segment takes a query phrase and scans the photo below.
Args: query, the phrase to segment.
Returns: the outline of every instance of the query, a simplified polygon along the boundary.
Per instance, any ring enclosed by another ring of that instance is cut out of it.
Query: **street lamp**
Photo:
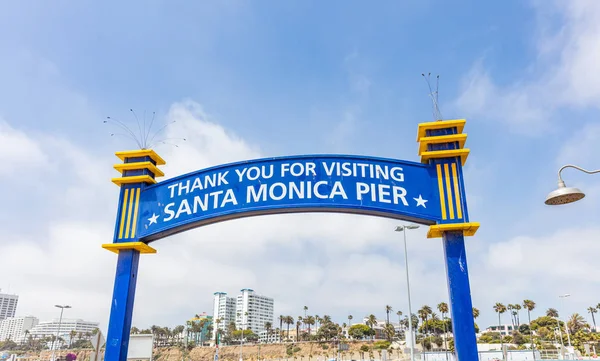
[[[568,343],[569,347],[571,347],[570,334],[569,329],[567,324],[568,322],[568,316],[564,319],[566,320],[565,325],[567,335],[568,339]],[[559,297],[561,300],[561,306],[563,309],[564,312],[564,300],[565,298],[570,296],[570,294],[563,294],[565,295],[560,295]]]
[[[64,309],[68,309],[72,307],[68,305],[56,305],[54,306],[61,309],[58,328],[57,330],[56,339],[53,344],[52,350],[51,361],[55,361],[55,347],[59,337],[62,320]]]
[[[414,340],[412,324],[412,314],[410,292],[409,274],[408,259],[407,250],[406,233],[406,229],[416,229],[420,227],[417,225],[405,225],[403,226],[397,226],[395,231],[399,232],[403,232],[404,236],[405,259],[405,263],[407,283],[408,304],[409,314],[408,316],[409,330],[411,342],[410,349],[411,361],[414,361]]]
[[[555,190],[549,193],[545,200],[545,204],[550,205],[558,205],[571,203],[579,200],[585,197],[585,195],[582,191],[577,188],[567,187],[561,177],[561,172],[566,168],[573,168],[581,171],[585,173],[590,174],[600,173],[600,168],[599,170],[589,171],[577,166],[568,164],[564,166],[559,169],[558,174],[558,188]]]

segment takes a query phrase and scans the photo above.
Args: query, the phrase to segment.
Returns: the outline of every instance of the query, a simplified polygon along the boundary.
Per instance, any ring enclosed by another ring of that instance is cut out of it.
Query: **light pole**
[[[408,305],[409,313],[408,318],[410,338],[410,351],[411,361],[414,361],[414,340],[412,324],[412,313],[410,291],[409,274],[408,257],[407,252],[406,229],[416,229],[420,227],[417,225],[405,225],[403,226],[397,226],[395,230],[399,232],[403,232],[404,238],[403,236],[404,241],[405,257],[405,264],[407,283]]]
[[[55,354],[56,344],[58,341],[62,320],[64,310],[72,307],[68,305],[56,305],[54,306],[61,309],[61,310],[57,332],[55,341],[54,341],[52,349],[51,361],[55,361]]]
[[[568,164],[564,166],[559,169],[558,174],[558,188],[550,193],[546,196],[545,204],[550,205],[558,205],[571,203],[579,200],[585,197],[585,195],[582,191],[577,188],[570,187],[566,187],[566,186],[561,176],[561,172],[566,168],[573,168],[588,174],[600,173],[600,169],[598,170],[589,171],[580,167],[573,165]]]
[[[243,318],[240,312],[238,314],[240,317],[241,333],[240,338],[241,336],[240,353],[240,361],[243,361],[243,341],[244,327]]]
[[[568,326],[568,315],[565,319],[565,326],[568,339],[568,343],[569,347],[571,347],[570,334]],[[561,309],[562,307],[564,312],[564,300],[565,298],[570,296],[570,294],[563,294],[565,295],[560,295],[559,297],[561,300]]]

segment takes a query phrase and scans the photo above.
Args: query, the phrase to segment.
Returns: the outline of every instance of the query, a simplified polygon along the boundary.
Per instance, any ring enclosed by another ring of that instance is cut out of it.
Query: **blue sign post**
[[[448,120],[419,124],[418,136],[420,163],[399,160],[347,155],[308,155],[260,159],[224,165],[201,170],[157,183],[155,178],[165,176],[158,167],[166,162],[152,150],[125,151],[115,153],[124,163],[113,166],[123,175],[113,180],[121,189],[113,242],[102,247],[119,254],[106,347],[106,361],[126,361],[139,257],[140,253],[157,253],[148,243],[162,238],[208,224],[244,217],[271,214],[307,212],[336,212],[372,215],[411,221],[429,226],[428,238],[443,237],[456,355],[461,360],[478,360],[464,240],[464,236],[473,236],[480,225],[469,221],[462,172],[469,150],[464,148],[466,137],[462,132],[466,120]]]

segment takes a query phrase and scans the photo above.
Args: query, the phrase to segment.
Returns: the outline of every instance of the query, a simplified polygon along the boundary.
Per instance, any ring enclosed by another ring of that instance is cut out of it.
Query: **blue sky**
[[[417,160],[416,125],[432,119],[427,87],[420,73],[441,74],[440,107],[445,119],[467,118],[468,146],[472,152],[465,169],[472,220],[483,224],[479,234],[468,241],[474,304],[482,310],[481,326],[494,322],[492,303],[534,299],[543,308],[558,307],[557,293],[572,292],[566,312],[582,312],[596,302],[598,280],[588,276],[597,266],[597,230],[599,188],[593,177],[568,171],[564,179],[589,193],[585,201],[558,209],[544,206],[544,196],[555,186],[556,172],[561,164],[573,162],[587,168],[597,168],[600,94],[599,29],[594,20],[600,10],[595,1],[506,1],[498,3],[421,1],[367,3],[342,1],[322,2],[295,1],[281,2],[224,1],[216,3],[151,1],[137,2],[7,2],[0,4],[0,159],[5,165],[5,187],[0,194],[11,206],[0,212],[5,235],[0,240],[0,252],[16,265],[0,273],[0,287],[22,294],[19,313],[53,318],[53,303],[78,303],[74,315],[106,323],[115,259],[98,247],[109,240],[118,190],[109,182],[114,151],[132,148],[133,142],[109,136],[114,129],[101,123],[107,115],[135,124],[128,110],[156,112],[159,124],[178,119],[178,125],[169,128],[169,136],[188,138],[179,148],[156,148],[168,160],[168,177],[215,164],[257,157],[310,153],[348,153]],[[356,318],[372,312],[383,318],[386,303],[405,311],[404,266],[393,221],[341,215],[294,215],[256,218],[207,227],[159,242],[159,254],[143,263],[135,319],[137,325],[182,323],[187,315],[210,310],[212,291],[234,292],[248,286],[278,299],[276,312],[294,315],[306,304],[320,314],[330,313],[341,322],[350,311]],[[418,230],[412,252],[416,303],[434,305],[447,297],[440,243],[424,238],[425,230]],[[197,276],[206,273],[207,264],[223,270],[219,282]],[[292,290],[284,277],[301,278]],[[253,244],[251,256],[236,249]],[[47,306],[36,301],[39,295],[51,300]]]

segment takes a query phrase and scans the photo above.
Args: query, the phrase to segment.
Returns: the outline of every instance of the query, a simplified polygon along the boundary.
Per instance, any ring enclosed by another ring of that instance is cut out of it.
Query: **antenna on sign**
[[[153,111],[151,120],[147,123],[146,116],[146,111],[144,111],[142,120],[141,121],[134,110],[130,108],[130,111],[135,119],[137,127],[138,127],[139,135],[134,132],[131,127],[116,118],[108,117],[102,123],[115,125],[119,128],[119,132],[111,132],[110,137],[120,136],[133,139],[140,149],[150,149],[159,144],[171,145],[177,147],[179,145],[167,141],[186,141],[186,138],[163,138],[155,140],[157,136],[166,130],[168,126],[176,122],[175,120],[165,124],[151,135],[153,124],[154,126],[156,113]]]
[[[159,144],[170,145],[174,146],[178,148],[179,146],[173,143],[169,142],[170,141],[178,141],[176,140],[184,141],[184,142],[188,140],[185,138],[163,138],[165,139],[156,140],[154,143],[150,144],[150,148],[151,148]]]
[[[164,131],[168,126],[173,124],[177,121],[173,121],[164,125],[155,132],[148,142],[149,143],[152,145],[156,143],[152,143],[154,139],[155,139],[157,135]]]
[[[109,116],[103,121],[103,123],[108,124],[112,124],[116,125],[120,128],[126,132],[126,134],[120,133],[111,133],[111,136],[117,135],[121,135],[126,136],[134,140],[140,149],[144,149],[141,142],[138,139],[133,131],[126,125],[122,122],[117,119],[116,119]]]
[[[434,121],[438,121],[443,119],[439,106],[439,75],[436,76],[436,86],[435,91],[432,89],[430,79],[431,73],[428,73],[427,76],[424,74],[422,74],[428,86],[429,91],[429,95],[432,101],[433,107],[433,115]]]

